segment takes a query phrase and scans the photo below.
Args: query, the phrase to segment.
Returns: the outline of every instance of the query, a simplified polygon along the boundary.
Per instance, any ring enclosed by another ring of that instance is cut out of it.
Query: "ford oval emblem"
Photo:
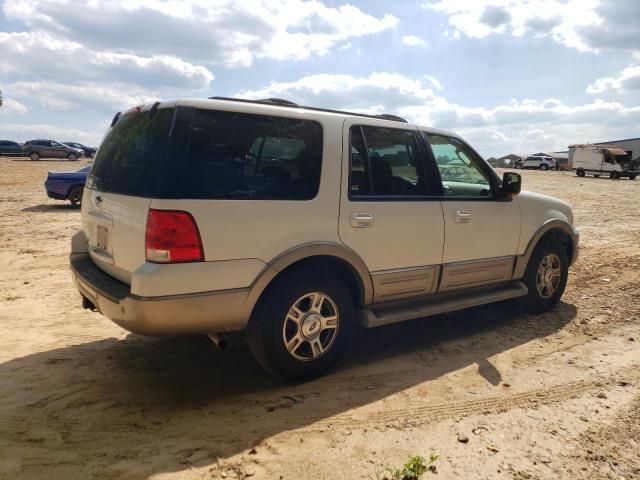
[[[95,198],[95,204],[97,207],[101,207],[103,203],[103,199],[101,195],[97,195]]]

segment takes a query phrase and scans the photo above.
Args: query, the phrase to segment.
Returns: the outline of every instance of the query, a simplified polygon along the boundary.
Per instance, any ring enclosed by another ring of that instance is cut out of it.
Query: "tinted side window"
[[[445,196],[491,196],[491,186],[490,177],[482,161],[468,145],[456,138],[432,134],[424,134],[432,149],[442,181]]]
[[[323,146],[321,125],[314,121],[250,114],[209,110],[196,110],[193,117],[182,190],[189,198],[228,199],[309,200],[317,195],[320,180]]]
[[[350,133],[351,141],[351,155],[350,194],[354,197],[371,195],[378,196],[413,196],[426,194],[426,181],[420,153],[414,133],[411,131],[388,128],[365,126],[353,126]]]

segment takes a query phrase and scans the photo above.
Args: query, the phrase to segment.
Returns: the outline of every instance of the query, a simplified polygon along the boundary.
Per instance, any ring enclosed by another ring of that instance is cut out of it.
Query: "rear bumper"
[[[249,289],[239,289],[157,297],[142,297],[132,294],[129,286],[106,274],[94,264],[88,253],[71,253],[70,264],[73,280],[82,296],[92,303],[98,311],[126,330],[143,335],[174,335],[241,330],[245,328],[251,312],[247,302]]]

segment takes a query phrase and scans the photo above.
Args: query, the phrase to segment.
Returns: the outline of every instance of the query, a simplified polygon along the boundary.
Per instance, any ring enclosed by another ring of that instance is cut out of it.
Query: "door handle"
[[[454,219],[456,223],[468,223],[471,221],[472,215],[470,211],[466,210],[456,210],[454,213]]]
[[[363,228],[372,226],[374,222],[374,216],[369,213],[352,213],[350,217],[350,223],[352,227],[357,228]]]

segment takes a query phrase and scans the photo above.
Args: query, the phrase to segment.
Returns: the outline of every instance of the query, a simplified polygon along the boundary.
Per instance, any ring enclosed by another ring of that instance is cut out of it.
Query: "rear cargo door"
[[[151,199],[157,191],[158,181],[163,177],[162,172],[168,154],[169,136],[174,108],[161,108],[153,112],[148,110],[134,109],[124,114],[107,134],[94,161],[94,165],[87,181],[82,204],[83,229],[89,240],[89,252],[95,264],[111,276],[130,284],[131,274],[146,262],[145,239],[146,222]]]

